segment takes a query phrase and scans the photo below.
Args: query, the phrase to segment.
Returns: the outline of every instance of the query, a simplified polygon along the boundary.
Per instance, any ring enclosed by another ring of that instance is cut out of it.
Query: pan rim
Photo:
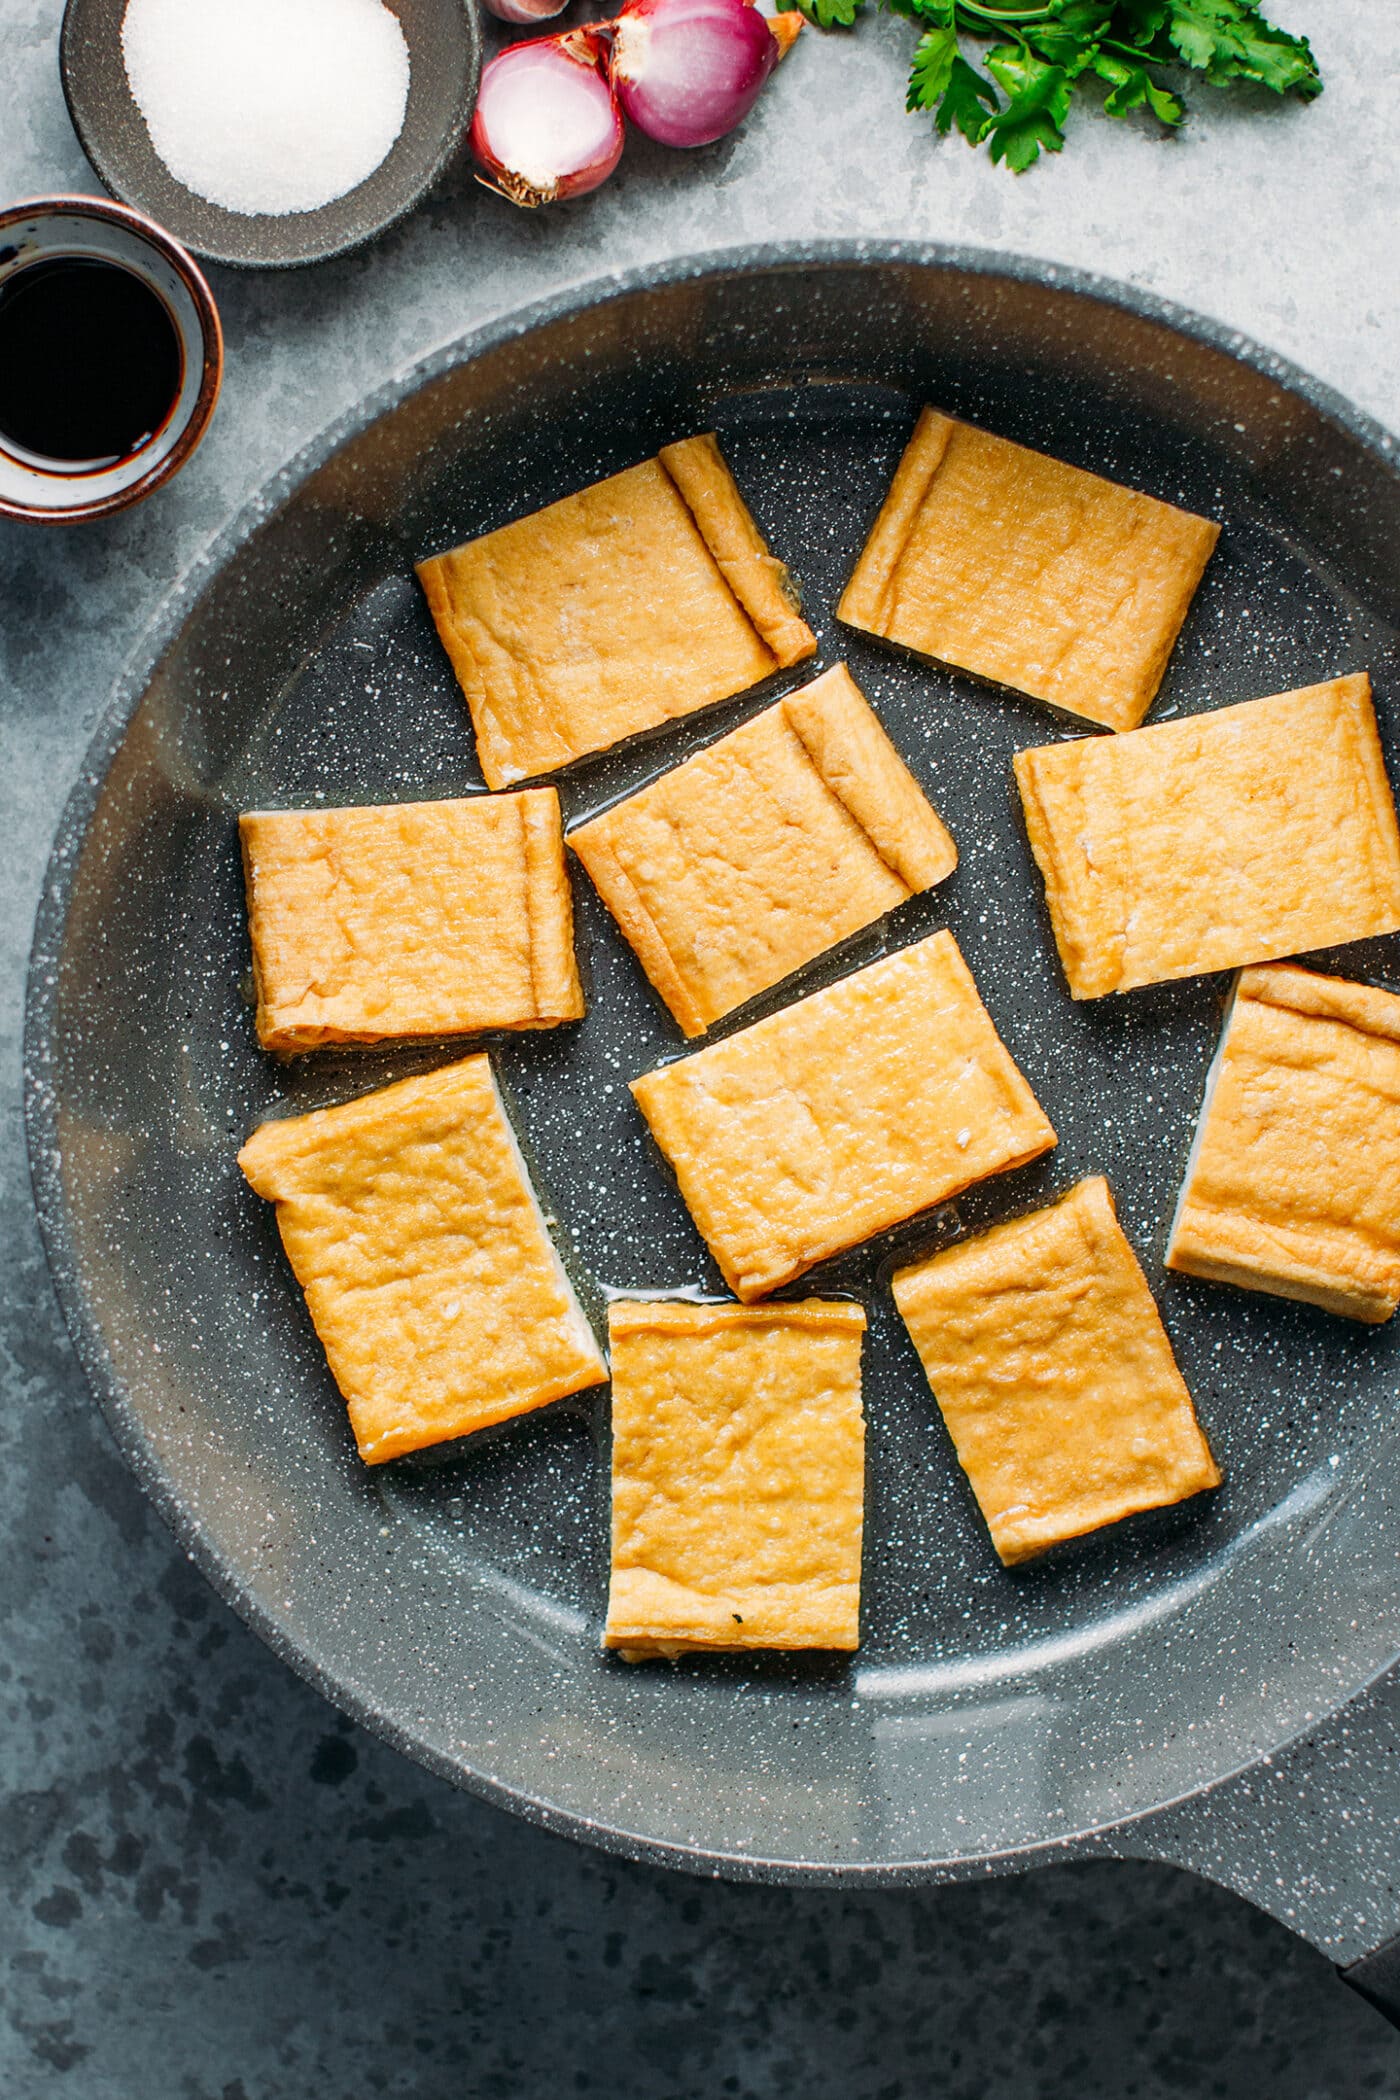
[[[1238,1758],[1206,1780],[1108,1820],[1026,1843],[943,1859],[807,1862],[662,1840],[616,1828],[457,1762],[415,1737],[291,1636],[227,1557],[212,1544],[157,1465],[149,1438],[112,1365],[73,1258],[59,1159],[52,1071],[58,959],[81,850],[108,776],[156,670],[217,574],[291,495],[350,441],[432,381],[546,325],[650,290],[767,272],[892,265],[1034,284],[1145,319],[1241,363],[1302,400],[1358,442],[1391,475],[1400,481],[1400,442],[1382,424],[1306,371],[1238,331],[1138,287],[1062,264],[953,243],[844,238],[735,245],[605,273],[496,314],[405,365],[306,441],[199,551],[163,597],[116,677],[61,813],[39,899],[27,974],[23,1039],[24,1120],[34,1199],[48,1267],[69,1339],[119,1450],[179,1546],[220,1596],[277,1656],[338,1709],[433,1775],[539,1826],[633,1860],[702,1875],[769,1883],[879,1886],[955,1880],[1064,1859],[1202,1797],[1307,1738],[1388,1672],[1400,1656],[1399,1634],[1379,1662],[1298,1727]]]

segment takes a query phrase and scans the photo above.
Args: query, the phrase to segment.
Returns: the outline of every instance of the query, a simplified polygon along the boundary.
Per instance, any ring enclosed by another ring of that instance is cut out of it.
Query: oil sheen
[[[101,471],[132,457],[156,436],[174,407],[183,377],[182,350],[174,323],[160,295],[142,278],[119,264],[91,258],[51,257],[23,266],[0,283],[0,445],[32,464],[66,474]]]

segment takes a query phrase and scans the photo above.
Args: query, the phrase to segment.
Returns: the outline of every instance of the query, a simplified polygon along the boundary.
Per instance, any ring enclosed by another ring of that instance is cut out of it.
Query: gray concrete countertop
[[[268,1655],[187,1566],[117,1460],[62,1333],[36,1237],[23,1155],[18,1072],[24,959],[51,831],[112,678],[164,591],[251,491],[305,439],[395,369],[468,326],[559,286],[656,257],[780,236],[873,235],[948,239],[1051,257],[1154,288],[1279,350],[1400,429],[1400,134],[1379,94],[1396,76],[1394,12],[1369,0],[1277,0],[1276,14],[1314,39],[1328,91],[1310,110],[1199,92],[1180,140],[1080,113],[1066,153],[1018,180],[901,112],[908,25],[873,19],[849,39],[808,33],[740,135],[690,157],[632,144],[620,175],[592,200],[534,217],[511,211],[458,172],[416,217],[364,255],[284,277],[213,273],[229,339],[226,391],[208,442],[176,485],[128,517],[63,534],[0,525],[0,1023],[3,1051],[5,1557],[0,1564],[0,1854],[4,1855],[0,2090],[18,2100],[288,2100],[603,2093],[616,2100],[800,2094],[807,2100],[1211,2095],[1321,2100],[1400,2093],[1400,2038],[1336,1983],[1323,1956],[1232,1895],[1161,1864],[1090,1861],[1007,1883],[865,1894],[702,1885],[595,1856],[449,1791],[342,1721]],[[1289,1758],[1221,1795],[1188,1837],[1145,1835],[1211,1872],[1213,1832],[1252,1831],[1239,1884],[1343,1958],[1396,1915],[1388,1874],[1400,1854],[1400,1695],[1385,1685]],[[69,128],[57,79],[58,0],[0,0],[0,199],[95,184]],[[1270,1850],[1270,1798],[1317,1803],[1318,1847],[1301,1882],[1286,1885]]]

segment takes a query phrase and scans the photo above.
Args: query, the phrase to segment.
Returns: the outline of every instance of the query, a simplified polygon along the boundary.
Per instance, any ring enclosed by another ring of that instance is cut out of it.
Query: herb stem
[[[1050,19],[1058,12],[1053,4],[1032,9],[995,7],[979,4],[979,0],[957,0],[957,12],[974,16],[1000,25],[1014,28],[1020,24]]]

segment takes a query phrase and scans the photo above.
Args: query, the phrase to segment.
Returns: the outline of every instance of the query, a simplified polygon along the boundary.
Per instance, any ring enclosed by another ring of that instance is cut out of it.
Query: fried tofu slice
[[[1271,965],[1242,972],[1212,1070],[1166,1256],[1168,1269],[1308,1303],[1366,1322],[1388,1321],[1400,1300],[1400,996],[1286,965]]]
[[[945,879],[956,865],[956,847],[844,666],[837,666],[567,836],[656,989],[690,1037],[906,900]]]
[[[1392,931],[1400,926],[1400,838],[1365,673],[1105,739],[1088,739],[1021,751],[1014,761],[1030,842],[1043,876],[1054,934],[1071,992],[1078,999],[1240,966]]]
[[[605,1644],[629,1661],[696,1650],[854,1648],[858,1647],[865,1450],[860,1361],[866,1315],[858,1304],[813,1300],[762,1308],[659,1300],[614,1302],[609,1312],[612,1377],[612,1561]]]
[[[816,640],[798,613],[796,591],[784,566],[768,552],[711,433],[663,447],[658,456],[416,567],[437,628],[470,708],[483,775],[493,789],[556,771],[591,753],[737,694],[814,653]]]
[[[1081,1180],[1061,1201],[895,1272],[893,1292],[1001,1560],[1009,1566],[1143,1510],[1171,1505],[1219,1484],[1220,1477],[1145,1278],[1122,1229],[1104,1178]]]
[[[485,1054],[479,1054],[343,1104],[258,1127],[239,1154],[239,1164],[255,1192],[274,1203],[282,1241],[348,1410],[360,1455],[370,1465],[465,1435],[606,1380],[607,1369],[547,1232]]]
[[[583,1016],[584,1001],[574,954],[572,906],[557,793],[546,787],[519,793],[387,806],[248,813],[240,818],[260,1044],[266,1049],[293,1054],[324,1045],[548,1027]]]
[[[1055,1145],[1055,1133],[999,1037],[953,937],[943,930],[709,1047],[631,1081],[633,1095],[677,1178],[682,1196],[731,1289],[742,1302],[755,1300],[822,1261],[952,1196],[976,1181],[1034,1159]]]
[[[1185,615],[1220,532],[1213,522],[925,408],[838,609],[838,618],[854,627],[1116,730],[1134,728],[1151,706]]]

